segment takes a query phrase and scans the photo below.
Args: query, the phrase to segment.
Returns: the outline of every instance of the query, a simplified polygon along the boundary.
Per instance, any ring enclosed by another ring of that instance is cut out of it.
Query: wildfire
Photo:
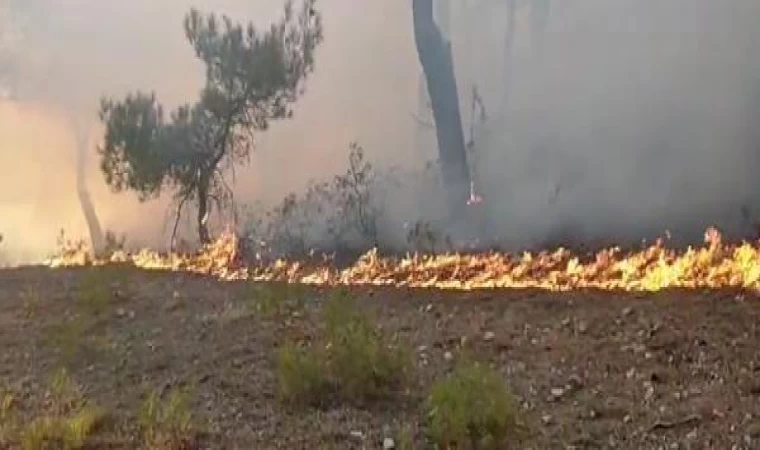
[[[661,240],[640,251],[624,253],[616,247],[601,251],[588,261],[583,261],[571,252],[561,248],[551,252],[529,253],[514,255],[493,252],[480,254],[411,255],[403,258],[382,257],[374,250],[365,254],[348,268],[339,269],[329,264],[312,265],[303,262],[279,260],[272,263],[246,266],[240,258],[238,237],[228,232],[195,255],[186,256],[175,254],[164,255],[146,250],[133,254],[118,252],[107,259],[94,260],[84,257],[83,248],[63,254],[47,262],[52,267],[73,266],[89,264],[127,263],[145,269],[184,271],[211,275],[226,280],[244,279],[262,281],[285,281],[293,283],[335,285],[384,285],[466,290],[494,288],[537,288],[559,291],[580,288],[595,288],[607,290],[655,291],[667,288],[725,288],[760,289],[760,246],[746,242],[736,245],[723,244],[718,230],[710,229],[705,233],[705,246],[678,251],[666,248]]]

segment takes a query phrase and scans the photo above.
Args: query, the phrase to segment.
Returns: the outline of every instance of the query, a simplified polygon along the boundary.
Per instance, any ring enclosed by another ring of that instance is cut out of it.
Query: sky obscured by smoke
[[[633,238],[667,229],[699,230],[712,223],[743,231],[739,207],[757,201],[760,187],[755,171],[760,158],[760,133],[754,130],[760,116],[760,59],[755,54],[760,38],[760,4],[753,0],[555,0],[543,48],[531,44],[528,9],[521,9],[506,98],[504,52],[505,6],[501,0],[454,1],[452,34],[465,124],[469,127],[472,86],[476,85],[483,94],[489,119],[476,133],[475,158],[479,188],[486,197],[490,235],[516,247],[532,245],[558,233],[571,233],[585,239],[619,236]],[[132,89],[155,90],[162,101],[171,106],[194,99],[204,75],[183,35],[182,18],[191,6],[266,25],[280,15],[282,0],[135,0],[128,2],[89,0],[0,0],[24,6],[26,17],[23,39],[13,51],[23,83],[19,102],[0,102],[0,230],[5,234],[4,249],[29,260],[49,253],[61,228],[76,237],[87,231],[75,192],[76,142],[72,121],[75,116],[91,124],[88,186],[104,228],[125,232],[134,243],[167,242],[166,201],[140,205],[131,194],[111,195],[98,170],[94,150],[99,137],[96,112],[101,95],[120,97]],[[349,141],[359,140],[373,160],[415,168],[433,155],[431,130],[419,129],[411,114],[417,112],[420,69],[413,43],[410,0],[357,1],[353,0],[321,0],[326,39],[318,54],[316,71],[292,121],[278,125],[261,137],[250,168],[236,173],[237,200],[273,202],[312,179],[325,178],[344,168]],[[399,211],[409,211],[409,197]]]

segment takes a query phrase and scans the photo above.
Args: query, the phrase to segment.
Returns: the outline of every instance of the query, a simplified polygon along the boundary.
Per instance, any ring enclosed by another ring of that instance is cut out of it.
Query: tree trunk
[[[433,14],[433,0],[412,0],[415,41],[420,61],[424,72],[433,111],[442,177],[452,214],[458,214],[466,205],[470,195],[471,182],[466,153],[457,85],[450,44],[445,40],[435,22]]]
[[[209,244],[211,241],[208,225],[209,207],[209,201],[210,176],[201,173],[198,186],[198,200],[197,223],[198,232],[200,243],[203,245]]]
[[[75,124],[75,129],[77,141],[77,156],[76,181],[78,198],[86,221],[90,237],[92,249],[95,255],[100,255],[105,246],[105,241],[102,229],[86,185],[85,180],[87,145],[87,136],[81,124]]]

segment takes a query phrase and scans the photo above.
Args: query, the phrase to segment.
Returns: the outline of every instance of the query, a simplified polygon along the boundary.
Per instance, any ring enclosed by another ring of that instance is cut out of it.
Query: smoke
[[[632,0],[555,0],[542,48],[532,45],[527,9],[520,12],[508,78],[503,58],[506,17],[504,1],[472,0],[452,3],[452,37],[465,123],[469,128],[472,85],[476,85],[484,100],[489,119],[476,130],[474,156],[478,191],[485,196],[486,234],[512,247],[526,247],[566,233],[576,239],[635,239],[669,230],[687,235],[714,223],[736,234],[747,230],[739,207],[753,202],[760,190],[755,172],[760,136],[753,125],[760,113],[760,61],[752,54],[760,37],[760,4],[752,0],[668,0],[643,2]],[[105,186],[97,165],[95,146],[99,138],[96,111],[101,95],[120,96],[133,89],[154,90],[169,107],[194,99],[204,75],[182,33],[182,17],[191,6],[266,25],[279,16],[282,0],[141,0],[108,3],[100,0],[0,0],[0,5],[22,6],[25,19],[11,52],[0,49],[0,69],[11,67],[20,87],[17,101],[0,101],[0,230],[5,236],[2,248],[18,260],[36,260],[52,250],[61,227],[73,236],[87,236],[87,226],[76,194],[77,141],[72,116],[89,124],[90,142],[86,173],[91,198],[103,228],[126,234],[133,244],[166,245],[171,230],[167,199],[141,205],[130,193],[115,195]],[[412,35],[411,5],[408,0],[365,1],[359,8],[354,0],[321,0],[326,39],[317,56],[317,69],[293,118],[260,136],[250,167],[236,172],[234,185],[238,203],[274,203],[291,190],[302,189],[310,179],[323,179],[344,169],[349,141],[359,141],[377,164],[417,170],[435,154],[433,135],[413,118],[418,108],[420,70]],[[393,197],[388,212],[403,221],[417,214],[437,216],[428,190],[420,188],[407,195]]]
[[[505,86],[505,73],[493,57],[504,44],[505,9],[494,4],[477,22],[465,23],[458,36],[470,34],[469,53],[460,47],[459,55],[468,60],[460,80],[464,93],[469,83],[478,83],[493,119],[482,128],[476,158],[480,183],[488,206],[492,236],[514,246],[525,246],[552,238],[588,241],[637,239],[670,232],[682,238],[697,238],[708,225],[717,225],[733,235],[750,232],[751,220],[741,214],[742,205],[753,206],[760,193],[756,170],[760,157],[760,143],[755,125],[759,119],[760,61],[752,54],[760,38],[760,4],[749,0],[669,0],[656,2],[588,0],[553,2],[550,21],[541,46],[532,43],[527,10],[519,19],[504,112],[498,110]]]
[[[132,89],[154,90],[168,107],[195,100],[204,72],[185,39],[181,21],[191,6],[228,15],[239,21],[252,20],[264,28],[282,14],[282,0],[209,0],[198,2],[187,0],[142,0],[115,3],[96,0],[26,0],[5,6],[23,6],[23,37],[14,47],[9,61],[3,60],[4,67],[11,67],[20,86],[17,101],[0,101],[0,160],[9,176],[0,177],[0,229],[5,234],[4,249],[18,260],[37,260],[52,250],[61,227],[72,237],[87,237],[88,229],[78,201],[76,184],[77,144],[72,116],[80,118],[92,139],[87,160],[87,187],[103,228],[125,233],[134,245],[164,246],[171,232],[170,199],[140,205],[130,193],[115,195],[108,190],[98,169],[95,148],[100,135],[96,114],[101,95],[120,97]],[[234,183],[238,204],[259,200],[270,205],[290,191],[303,188],[310,179],[323,179],[344,168],[349,142],[358,140],[388,161],[404,162],[411,151],[413,126],[408,115],[415,103],[406,100],[415,94],[416,57],[410,44],[409,7],[404,1],[372,2],[358,11],[350,0],[324,0],[321,5],[326,31],[326,41],[318,53],[318,71],[309,82],[307,94],[297,106],[295,118],[260,135],[250,167],[236,171]]]

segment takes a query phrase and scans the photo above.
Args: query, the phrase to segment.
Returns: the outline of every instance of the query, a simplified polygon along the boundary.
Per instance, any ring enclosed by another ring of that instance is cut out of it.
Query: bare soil
[[[203,447],[225,449],[363,449],[382,448],[384,431],[412,427],[417,448],[425,448],[423,402],[433,380],[447,374],[464,355],[492,364],[500,371],[519,402],[519,414],[528,430],[512,448],[531,449],[679,449],[760,449],[760,305],[756,297],[736,292],[700,291],[669,291],[648,295],[584,291],[553,293],[537,291],[485,291],[464,293],[394,288],[351,288],[351,292],[387,335],[407,345],[414,352],[415,374],[413,385],[396,399],[359,408],[337,405],[328,410],[296,409],[282,405],[277,396],[275,349],[285,341],[316,339],[322,325],[320,309],[330,292],[329,288],[306,287],[300,301],[285,306],[276,314],[263,314],[253,309],[249,283],[223,282],[183,273],[146,272],[131,268],[104,268],[109,302],[104,306],[88,299],[90,269],[26,268],[0,271],[0,385],[20,395],[25,417],[33,417],[44,404],[43,393],[52,373],[64,366],[83,387],[88,399],[112,412],[115,425],[92,448],[141,448],[136,419],[142,401],[150,391],[168,392],[173,386],[190,388],[192,410],[204,433]]]

